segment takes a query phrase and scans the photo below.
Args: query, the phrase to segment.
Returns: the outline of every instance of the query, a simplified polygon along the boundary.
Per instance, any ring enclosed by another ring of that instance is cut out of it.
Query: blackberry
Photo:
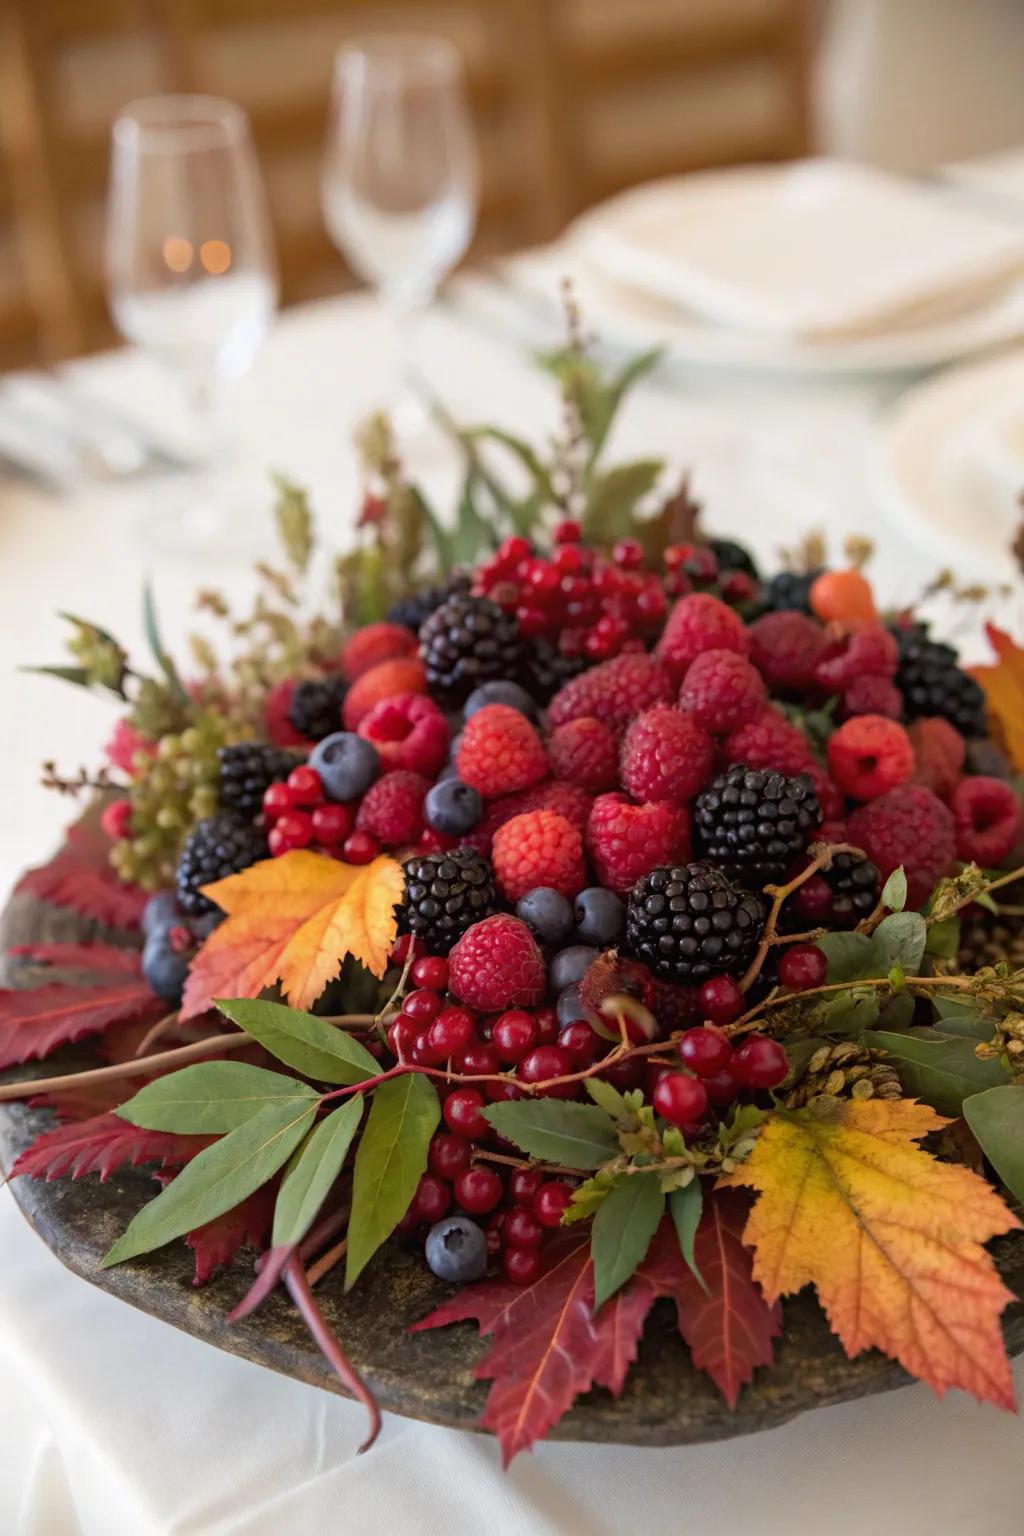
[[[880,872],[874,863],[850,853],[842,853],[834,856],[831,867],[820,872],[834,894],[829,924],[839,928],[852,928],[873,910],[879,897],[882,882]]]
[[[719,975],[741,976],[753,957],[765,926],[766,910],[762,896],[736,889],[722,872],[704,861],[683,865],[658,867],[634,884],[627,909],[625,949],[663,980],[694,986]]]
[[[697,795],[693,808],[694,842],[700,853],[745,885],[758,889],[782,874],[792,859],[804,851],[823,818],[810,775],[787,776],[771,770],[750,769],[744,763],[733,763]]]
[[[456,572],[447,583],[425,589],[402,598],[392,605],[387,614],[388,622],[398,624],[417,632],[428,617],[449,598],[458,594],[468,594],[471,584],[471,575],[465,572]]]
[[[726,572],[739,571],[749,576],[755,581],[759,579],[758,569],[750,553],[740,544],[732,540],[720,538],[711,538],[708,545],[717,560],[720,571]]]
[[[526,647],[523,670],[524,679],[529,690],[539,701],[547,703],[564,684],[584,671],[589,664],[585,657],[564,656],[547,640],[539,638],[530,641]]]
[[[260,742],[245,742],[222,747],[218,751],[219,774],[218,795],[220,808],[233,810],[251,818],[260,812],[264,793],[271,783],[285,778],[301,759],[298,754]]]
[[[399,913],[399,928],[422,939],[429,951],[444,954],[470,926],[496,911],[496,893],[492,869],[487,860],[472,848],[461,847],[447,852],[414,857],[404,864],[405,894]]]
[[[523,659],[523,642],[516,619],[488,597],[458,594],[446,600],[419,628],[420,654],[426,668],[428,685],[431,692],[449,702],[461,702],[482,683],[491,679],[515,678]]]
[[[810,590],[817,577],[823,573],[822,568],[816,568],[805,573],[786,571],[779,572],[762,585],[760,607],[763,612],[796,610],[807,614],[811,613]]]
[[[897,642],[900,657],[894,682],[903,695],[905,716],[909,720],[924,717],[942,716],[949,720],[965,737],[985,737],[987,730],[985,697],[981,686],[958,666],[957,652],[949,645],[931,640],[923,624],[896,626],[891,630]]]
[[[186,840],[177,865],[177,892],[179,907],[189,915],[198,916],[217,911],[216,906],[201,894],[200,887],[244,870],[269,855],[264,831],[236,812],[227,811],[200,822]]]
[[[318,741],[339,730],[341,723],[341,709],[347,690],[347,685],[341,673],[333,673],[323,678],[299,682],[295,687],[288,710],[289,721],[295,730],[309,739]]]

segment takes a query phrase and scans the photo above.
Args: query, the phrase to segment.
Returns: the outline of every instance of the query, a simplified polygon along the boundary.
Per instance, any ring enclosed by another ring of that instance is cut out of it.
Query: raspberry
[[[464,933],[449,953],[449,990],[464,1003],[486,1012],[504,1011],[509,1008],[535,1006],[541,1002],[546,991],[547,975],[543,957],[528,927],[519,918],[497,913],[475,924]]]
[[[494,837],[498,829],[514,816],[538,810],[551,810],[564,817],[582,833],[585,829],[593,800],[591,793],[579,786],[560,780],[553,780],[524,791],[498,798],[489,805],[485,818],[464,840],[485,855],[489,855]]]
[[[549,727],[553,728],[582,717],[595,717],[613,730],[624,728],[636,714],[655,704],[672,702],[675,692],[669,674],[657,658],[641,652],[624,654],[590,669],[563,686],[551,701],[547,715]]]
[[[862,849],[884,878],[903,865],[908,881],[908,905],[915,909],[923,904],[940,878],[947,873],[955,855],[954,816],[932,792],[922,786],[904,783],[856,810],[848,820],[848,838],[852,844]]]
[[[594,717],[582,716],[557,727],[552,733],[547,744],[548,755],[553,773],[559,778],[568,780],[594,792],[617,788],[619,747],[615,731]]]
[[[923,784],[942,799],[948,799],[955,789],[964,769],[966,747],[962,735],[946,718],[935,716],[915,720],[907,728],[917,764],[913,781]]]
[[[417,649],[417,637],[401,624],[378,622],[366,626],[356,631],[347,641],[342,650],[340,660],[342,669],[349,682],[353,682],[367,671],[385,661],[400,657],[412,655]]]
[[[761,711],[767,701],[764,682],[756,669],[746,658],[731,650],[712,650],[704,652],[694,660],[687,673],[679,696],[679,704],[707,731],[723,734],[745,724]]]
[[[725,738],[720,755],[725,764],[740,761],[753,768],[770,768],[790,776],[809,770],[813,762],[810,746],[802,731],[774,708],[767,708],[750,722]]]
[[[495,834],[492,849],[492,863],[499,884],[509,902],[515,902],[537,886],[550,887],[571,898],[586,885],[586,870],[583,854],[583,839],[579,830],[564,817],[552,811],[540,810],[510,818]]]
[[[898,663],[898,647],[892,634],[881,625],[876,624],[851,633],[846,639],[842,651],[828,656],[817,665],[814,679],[826,692],[846,694],[849,687],[858,679],[866,677],[893,679]]]
[[[725,650],[746,655],[748,648],[747,632],[742,621],[734,611],[718,599],[708,593],[692,593],[678,600],[655,649],[674,679],[680,683],[692,662],[702,653],[714,650]]]
[[[456,761],[459,778],[488,799],[531,787],[547,776],[548,765],[542,742],[533,725],[518,711],[506,705],[494,704],[475,712],[466,724],[461,736]]]
[[[595,800],[587,823],[586,846],[600,884],[622,893],[628,892],[636,881],[658,866],[687,860],[690,856],[690,823],[688,810],[663,802],[636,805],[623,794],[605,794]]]
[[[1011,786],[1004,781],[986,776],[970,776],[962,779],[953,792],[950,804],[954,819],[957,858],[991,867],[998,866],[1008,855],[1017,837],[1020,819],[1020,804]]]
[[[897,720],[903,715],[903,697],[890,679],[869,674],[854,678],[843,693],[842,710],[844,718],[871,714]]]
[[[627,730],[623,743],[621,761],[622,786],[636,799],[646,801],[673,800],[686,801],[692,798],[712,775],[714,766],[714,747],[711,737],[691,716],[670,705],[657,705],[636,718]]]
[[[356,830],[370,834],[383,845],[394,847],[414,844],[423,832],[423,802],[431,781],[416,772],[397,770],[385,774],[369,787],[360,804],[356,819]]]
[[[268,743],[280,748],[299,747],[309,749],[315,744],[299,733],[291,723],[289,714],[297,683],[297,679],[286,679],[274,686],[267,695],[264,705],[264,726]]]
[[[810,590],[810,605],[815,615],[824,622],[873,623],[877,621],[877,613],[870,584],[859,570],[853,568],[839,571],[826,571],[817,577]]]
[[[848,720],[830,736],[827,749],[829,770],[836,783],[853,798],[864,801],[875,799],[910,778],[915,766],[913,749],[905,728],[881,715],[861,715]]]
[[[822,812],[825,823],[841,821],[845,806],[845,797],[840,789],[817,762],[811,762],[802,771],[811,778]],[[827,836],[824,824],[817,835],[823,840],[844,841],[844,836]]]
[[[103,833],[114,842],[130,836],[132,819],[132,805],[130,800],[122,798],[110,802],[104,807],[100,820]]]
[[[423,665],[416,656],[405,656],[381,662],[364,672],[348,691],[343,706],[343,723],[346,730],[355,731],[362,720],[378,702],[402,694],[424,694],[427,690]]]
[[[772,690],[803,690],[810,686],[829,648],[828,638],[823,628],[805,614],[793,611],[768,613],[753,623],[748,630],[751,661]]]
[[[438,705],[427,696],[406,692],[378,702],[360,722],[357,734],[375,747],[385,769],[407,769],[433,777],[439,772],[447,757],[450,737],[446,720]]]
[[[130,777],[138,773],[139,768],[136,758],[137,754],[154,755],[157,750],[156,743],[138,732],[126,718],[121,718],[116,724],[110,737],[104,747],[105,756],[111,765]]]

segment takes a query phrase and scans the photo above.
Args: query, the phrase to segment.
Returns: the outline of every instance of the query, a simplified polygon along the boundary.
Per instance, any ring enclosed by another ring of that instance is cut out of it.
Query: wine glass
[[[277,301],[276,267],[261,177],[244,110],[229,102],[201,95],[165,95],[137,100],[122,110],[114,120],[107,234],[107,278],[110,309],[121,335],[158,359],[178,377],[190,404],[198,467],[182,503],[147,531],[163,542],[187,547],[210,544],[242,532],[230,524],[227,487],[218,485],[211,471],[227,451],[222,412],[224,386],[247,370],[265,338]]]
[[[477,205],[477,163],[461,58],[454,46],[440,38],[398,33],[365,38],[342,47],[336,58],[322,188],[323,211],[329,234],[356,273],[374,286],[393,315],[401,364],[398,391],[391,414],[398,434],[407,438],[421,429],[426,417],[412,389],[414,322],[434,297],[440,281],[466,251],[475,225]]]

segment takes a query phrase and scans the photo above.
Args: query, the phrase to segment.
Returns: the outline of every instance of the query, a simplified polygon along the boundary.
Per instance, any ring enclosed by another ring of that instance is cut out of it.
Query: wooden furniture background
[[[480,147],[483,202],[474,253],[512,249],[552,238],[579,209],[642,179],[698,167],[796,156],[808,149],[808,13],[812,0],[0,0],[0,368],[33,359],[53,360],[105,344],[112,338],[103,296],[102,245],[110,118],[130,98],[159,91],[201,91],[238,100],[251,114],[274,215],[285,303],[336,290],[353,281],[322,229],[318,181],[332,54],[345,39],[373,29],[423,30],[451,36],[464,53]]]

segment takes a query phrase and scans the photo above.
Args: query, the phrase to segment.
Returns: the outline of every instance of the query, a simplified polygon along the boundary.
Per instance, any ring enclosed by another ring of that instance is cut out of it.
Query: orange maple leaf
[[[759,1193],[742,1237],[755,1251],[754,1273],[769,1302],[813,1283],[834,1331],[851,1357],[867,1348],[878,1347],[941,1394],[954,1385],[1010,1410],[1015,1406],[1013,1382],[999,1323],[1000,1312],[1015,1297],[1002,1283],[983,1242],[1022,1225],[985,1181],[965,1167],[938,1162],[914,1143],[949,1122],[918,1101],[838,1101],[793,1112],[780,1111],[766,1120],[750,1157],[727,1181],[752,1187]]]
[[[337,973],[349,953],[376,976],[382,977],[397,929],[395,908],[402,898],[405,882],[398,862],[383,855],[364,866],[353,866],[307,851],[293,851],[278,858],[257,863],[241,873],[201,888],[228,916],[212,933],[192,962],[181,1011],[182,1018],[191,1018],[209,1008],[216,997],[251,998],[280,982],[289,1004],[307,1010]]]
[[[985,691],[992,730],[1016,771],[1024,771],[1024,649],[1018,647],[1009,635],[991,624],[986,624],[986,635],[997,657],[995,664],[967,669]]]

